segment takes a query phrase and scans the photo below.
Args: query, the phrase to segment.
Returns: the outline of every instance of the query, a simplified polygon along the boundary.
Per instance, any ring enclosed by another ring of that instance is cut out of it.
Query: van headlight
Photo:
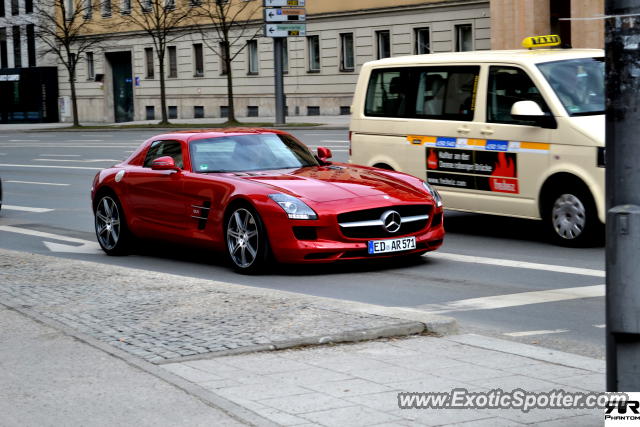
[[[314,220],[318,218],[316,213],[309,206],[299,199],[292,196],[280,193],[275,194],[270,194],[269,197],[281,207],[287,214],[290,219],[305,220]]]
[[[442,204],[442,199],[441,197],[435,188],[434,188],[429,184],[427,182],[423,181],[422,183],[424,188],[431,196],[435,202],[437,207],[442,207],[443,203]]]

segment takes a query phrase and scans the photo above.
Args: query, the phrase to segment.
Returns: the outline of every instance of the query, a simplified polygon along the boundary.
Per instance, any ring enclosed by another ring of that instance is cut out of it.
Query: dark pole
[[[283,38],[279,37],[273,38],[274,46],[274,66],[275,88],[275,95],[276,119],[275,125],[285,125],[285,108],[284,95],[283,72]]]
[[[640,390],[640,258],[640,166],[640,32],[640,2],[633,0],[607,0],[605,7],[606,93],[606,199],[607,213],[606,280],[607,391],[630,392]]]

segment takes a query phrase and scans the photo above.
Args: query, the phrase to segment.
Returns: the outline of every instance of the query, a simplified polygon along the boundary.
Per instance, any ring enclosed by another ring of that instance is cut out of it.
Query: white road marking
[[[6,153],[0,153],[0,156],[4,156],[8,154]]]
[[[2,205],[2,209],[20,211],[38,213],[44,213],[53,211],[55,209],[29,207],[10,205]]]
[[[40,142],[40,140],[36,140],[20,139],[12,139],[8,141],[11,142]]]
[[[83,140],[68,140],[68,142],[103,142],[105,141],[101,139],[85,139]]]
[[[113,159],[51,159],[35,158],[37,159],[33,159],[33,161],[38,161],[61,162],[75,162],[88,163],[111,162],[120,162],[123,160]]]
[[[88,253],[97,254],[102,252],[99,246],[96,242],[88,241],[81,239],[33,230],[9,226],[0,226],[0,231],[10,232],[48,239],[63,241],[80,244],[80,246],[73,246],[50,242],[42,242],[49,250],[55,252]]]
[[[601,329],[606,327],[606,324],[601,324],[597,325],[591,325],[597,328],[601,328]]]
[[[47,168],[64,169],[68,169],[91,170],[102,170],[103,168],[95,167],[91,167],[69,166],[65,166],[43,165],[33,165],[11,164],[1,164],[0,162],[0,167],[13,167],[36,168],[41,168],[45,169]]]
[[[601,297],[605,296],[605,284],[589,286],[527,292],[475,298],[454,301],[442,304],[431,304],[416,307],[434,314],[478,310],[486,310],[512,307],[543,303],[586,298]]]
[[[350,142],[347,140],[323,140],[320,142],[333,143],[342,143],[347,144]]]
[[[60,157],[81,157],[81,155],[75,154],[38,154],[41,156]]]
[[[605,277],[605,271],[601,270],[573,267],[549,264],[534,263],[521,261],[472,256],[448,253],[440,252],[436,252],[428,255],[429,258],[439,258],[453,261],[500,266],[507,267],[538,270],[562,273],[598,277]]]
[[[59,186],[70,186],[70,184],[58,183],[37,182],[25,181],[9,180],[4,182],[8,183],[29,184],[38,185]]]
[[[561,333],[567,332],[570,330],[564,329],[558,329],[554,330],[547,330],[527,331],[517,332],[505,333],[502,335],[513,337],[522,337],[536,335],[541,335]]]

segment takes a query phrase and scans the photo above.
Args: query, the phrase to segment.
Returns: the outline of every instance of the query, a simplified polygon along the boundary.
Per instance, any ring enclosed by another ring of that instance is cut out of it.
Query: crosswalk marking
[[[7,180],[6,183],[28,184],[38,185],[59,186],[70,186],[70,184],[62,183],[53,183],[41,182],[25,181],[11,180]]]
[[[603,297],[605,294],[605,284],[591,286],[577,287],[518,293],[484,297],[467,299],[440,304],[434,304],[424,305],[416,307],[434,314],[478,310],[487,310],[543,303],[595,297]]]
[[[43,208],[29,207],[10,205],[6,205],[2,204],[2,209],[28,212],[39,213],[44,213],[53,211],[54,209]]]
[[[539,335],[553,334],[569,332],[569,330],[567,329],[557,329],[555,330],[543,330],[525,331],[517,332],[505,333],[502,335],[513,337],[521,337]]]

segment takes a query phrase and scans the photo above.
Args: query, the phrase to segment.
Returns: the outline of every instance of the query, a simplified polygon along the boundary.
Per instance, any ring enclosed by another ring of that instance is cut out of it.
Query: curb
[[[107,126],[103,128],[80,129],[58,128],[28,129],[16,129],[11,131],[18,133],[37,133],[60,132],[94,132],[115,131],[119,132],[126,131],[158,131],[157,134],[188,130],[209,129],[210,127],[204,126],[200,127],[170,128],[163,128],[137,127],[119,128]],[[300,130],[343,130],[347,131],[350,127],[346,126],[332,126],[319,124],[318,126],[302,126],[298,127],[294,126],[289,127],[275,126],[268,126],[263,128],[281,130],[290,132]],[[252,126],[239,126],[249,128]],[[219,128],[210,128],[214,130]]]

